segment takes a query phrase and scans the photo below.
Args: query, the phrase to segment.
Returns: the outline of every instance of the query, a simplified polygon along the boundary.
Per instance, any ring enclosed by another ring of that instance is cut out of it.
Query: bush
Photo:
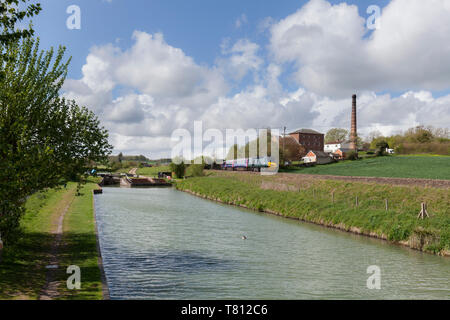
[[[188,167],[186,171],[186,175],[192,177],[197,177],[204,176],[204,165],[200,164],[193,164]]]
[[[401,144],[395,149],[396,153],[401,154],[412,154],[427,153],[441,155],[450,155],[450,143],[446,142],[432,142],[428,143],[405,143]]]
[[[186,167],[183,161],[181,163],[177,164],[172,162],[170,165],[170,170],[175,173],[176,177],[180,179],[184,177],[185,175]]]
[[[113,162],[109,164],[110,170],[114,172],[114,171],[118,171],[118,170],[122,169],[123,166],[122,165],[120,162]]]
[[[358,159],[358,155],[357,152],[353,151],[348,152],[345,156],[345,160],[356,160]]]

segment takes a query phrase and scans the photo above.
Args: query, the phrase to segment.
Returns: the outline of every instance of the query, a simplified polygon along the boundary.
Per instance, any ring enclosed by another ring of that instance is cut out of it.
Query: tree
[[[118,162],[121,163],[122,163],[123,159],[123,155],[121,151],[118,156]]]
[[[239,147],[238,144],[234,144],[229,150],[226,157],[227,160],[234,160],[238,158],[239,151]]]
[[[171,162],[170,166],[170,170],[175,173],[176,177],[180,179],[184,177],[185,176],[186,166],[183,160],[181,161],[175,161]]]
[[[187,176],[196,177],[204,176],[204,164],[191,164],[187,167],[186,174]]]
[[[389,149],[389,145],[385,140],[381,140],[376,143],[377,150],[377,154],[378,156],[382,156],[386,154],[386,150]]]
[[[434,129],[431,127],[417,126],[418,127],[408,129],[406,133],[405,134],[406,139],[410,142],[423,143],[428,143],[434,140],[434,136],[433,133]]]
[[[268,157],[277,156],[276,154],[272,155],[272,147],[275,147],[274,153],[278,151],[279,147],[280,140],[278,136],[272,135],[271,129],[266,129],[265,128],[266,132],[261,132],[258,138],[254,140],[248,142],[243,146],[239,147],[239,145],[235,144],[231,146],[226,156],[226,160],[230,160],[242,158],[249,158],[263,157],[267,156]],[[266,143],[260,143],[265,140],[266,138]]]
[[[325,137],[325,143],[338,142],[343,142],[349,139],[349,131],[345,129],[339,128],[333,128],[328,131]]]
[[[293,138],[289,136],[285,136],[287,137],[280,137],[280,141],[279,145],[281,146],[284,145],[284,147],[280,149],[280,163],[284,164],[287,161],[291,162],[293,161],[297,161],[301,160],[302,157],[306,155],[307,150]]]
[[[346,152],[345,159],[346,160],[358,160],[358,153],[352,150],[347,153]]]
[[[42,9],[40,3],[22,6],[21,3],[26,4],[30,0],[2,0],[0,3],[0,25],[4,31],[0,35],[0,44],[5,45],[16,42],[21,39],[24,39],[33,36],[34,32],[31,24],[27,29],[20,29],[16,28],[16,24],[22,21],[26,18],[30,18],[38,14]]]
[[[423,127],[417,127],[416,130],[415,136],[417,141],[420,143],[427,143],[431,142],[434,138],[433,134],[431,129]]]
[[[89,169],[94,162],[104,162],[112,148],[108,142],[108,132],[100,124],[96,116],[86,108],[78,106],[74,101],[69,101],[60,97],[59,93],[67,74],[69,61],[63,62],[65,49],[60,47],[56,54],[53,49],[45,52],[39,50],[39,40],[25,39],[0,46],[0,71],[3,75],[0,80],[0,231],[6,243],[14,239],[24,208],[25,198],[37,191],[58,186],[69,180],[80,180],[82,175]]]
[[[382,133],[378,130],[374,130],[369,133],[368,138],[369,142],[370,142],[381,137],[382,137]]]
[[[364,145],[364,141],[361,137],[357,136],[356,139],[356,144],[358,149],[363,149]]]

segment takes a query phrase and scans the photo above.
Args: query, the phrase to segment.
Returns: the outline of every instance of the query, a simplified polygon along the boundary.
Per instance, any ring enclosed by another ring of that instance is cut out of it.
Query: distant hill
[[[131,161],[146,162],[150,162],[151,160],[146,157],[147,156],[141,155],[122,155],[122,161]],[[119,162],[119,155],[111,155],[113,156],[109,156],[108,159],[111,162]]]

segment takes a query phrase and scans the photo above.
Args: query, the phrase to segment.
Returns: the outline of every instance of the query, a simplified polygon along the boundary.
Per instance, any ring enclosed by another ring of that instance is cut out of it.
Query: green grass
[[[442,179],[450,180],[450,156],[417,156],[392,156],[372,158],[355,161],[347,161],[326,165],[319,165],[314,167],[302,168],[286,171],[287,172],[307,174],[350,176],[384,177],[407,178]]]
[[[158,172],[171,172],[170,167],[168,166],[160,166],[156,167],[140,168],[137,170],[137,174],[139,175],[150,176],[150,177],[157,176]]]
[[[95,219],[93,211],[93,198],[92,193],[94,189],[98,188],[98,184],[90,182],[86,185],[81,192],[81,196],[75,198],[73,202],[64,222],[64,234],[63,238],[64,246],[61,255],[61,264],[66,268],[71,265],[76,265],[80,267],[81,271],[81,290],[67,290],[65,283],[67,276],[63,271],[62,278],[64,283],[61,284],[61,299],[94,300],[102,300],[102,287],[100,270],[98,264],[98,256],[95,223]]]
[[[26,204],[26,213],[21,222],[21,230],[22,234],[20,240],[11,247],[5,247],[3,251],[3,259],[0,265],[0,299],[7,299],[16,298],[27,299],[37,299],[45,283],[45,265],[47,260],[47,256],[52,242],[55,238],[50,234],[51,228],[51,220],[54,213],[60,205],[61,197],[67,192],[75,193],[75,184],[68,184],[68,190],[51,190],[44,192],[37,193],[29,198]]]
[[[257,175],[245,175],[217,173],[204,178],[193,178],[177,182],[177,188],[181,190],[189,190],[215,200],[219,200],[231,204],[242,205],[258,211],[276,212],[285,216],[321,224],[341,225],[344,229],[349,230],[353,227],[359,228],[364,234],[374,233],[391,241],[408,241],[411,247],[434,253],[442,253],[450,250],[450,227],[449,194],[447,189],[437,189],[373,184],[353,183],[331,180],[301,180],[294,182],[276,177],[264,177]],[[421,220],[416,219],[422,202],[427,202],[429,211],[432,215],[431,219]],[[385,212],[385,199],[389,199],[389,211]],[[356,197],[359,196],[359,206],[355,207]],[[331,195],[334,190],[335,198],[334,204]]]
[[[100,274],[97,261],[96,239],[94,226],[92,200],[92,190],[97,185],[91,181],[82,188],[82,196],[75,197],[76,183],[69,183],[67,189],[49,190],[35,194],[28,199],[26,205],[26,213],[21,222],[21,235],[19,240],[13,245],[4,248],[3,257],[0,267],[0,299],[38,299],[46,279],[46,271],[45,266],[49,264],[50,248],[56,237],[50,232],[55,226],[55,221],[62,209],[63,211],[70,203],[70,208],[66,214],[64,224],[64,233],[62,245],[59,249],[58,256],[60,267],[58,271],[59,291],[62,298],[101,299]],[[67,292],[66,287],[67,274],[65,273],[67,266],[74,264],[81,267],[81,274],[82,287],[80,291],[72,292]]]

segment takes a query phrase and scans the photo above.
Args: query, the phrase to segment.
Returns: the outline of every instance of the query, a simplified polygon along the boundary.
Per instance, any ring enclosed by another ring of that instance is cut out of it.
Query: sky
[[[33,22],[43,50],[63,44],[72,59],[63,94],[94,111],[110,133],[110,143],[114,145],[114,153],[142,154],[151,158],[170,157],[173,143],[171,136],[178,128],[193,131],[195,121],[202,121],[203,129],[287,128],[288,132],[301,128],[310,128],[324,133],[332,127],[350,128],[351,94],[358,94],[359,133],[363,136],[375,131],[385,134],[393,134],[420,124],[449,128],[450,119],[450,0],[390,0],[336,1],[318,0],[302,1],[214,0],[131,0],[41,0],[43,11]],[[66,11],[71,4],[80,8],[80,29],[69,29],[66,22],[73,14]],[[380,17],[373,21],[373,9],[380,8]]]

